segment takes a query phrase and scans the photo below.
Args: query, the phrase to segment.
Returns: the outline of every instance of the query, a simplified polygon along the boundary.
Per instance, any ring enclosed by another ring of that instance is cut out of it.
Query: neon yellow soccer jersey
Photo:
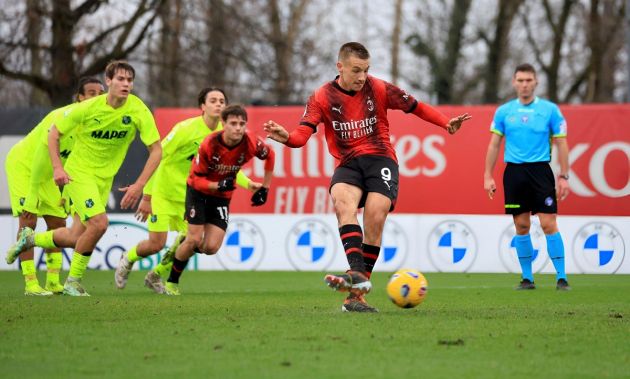
[[[159,141],[159,134],[153,116],[148,108],[137,96],[130,94],[124,105],[118,108],[114,108],[107,104],[107,93],[79,103],[65,112],[64,117],[56,122],[56,127],[62,135],[74,134],[75,143],[72,153],[66,162],[65,169],[71,177],[75,174],[93,176],[101,178],[113,178],[122,164],[129,146],[135,137],[138,130],[142,141],[147,146]]]
[[[48,153],[47,142],[49,128],[69,110],[75,103],[56,109],[47,114],[40,122],[25,138],[15,145],[10,154],[11,164],[7,167],[8,175],[12,178],[14,183],[23,183],[21,191],[27,193],[15,194],[24,197],[23,209],[31,213],[42,215],[51,215],[61,217],[65,216],[64,208],[60,204],[60,194],[52,178],[52,167]],[[70,153],[74,142],[72,134],[60,140],[62,162],[64,162]]]
[[[168,201],[184,203],[186,194],[186,179],[189,173],[192,160],[196,155],[200,144],[211,132],[222,130],[224,126],[219,122],[215,131],[210,130],[205,123],[202,116],[187,119],[176,124],[162,142],[162,159],[158,168],[145,188],[144,192],[153,196],[169,199]]]
[[[69,104],[69,105],[56,109],[47,114],[27,135],[12,148],[16,158],[23,162],[30,162],[33,160],[35,153],[41,142],[45,140],[47,145],[48,129],[54,124],[56,120],[60,119],[63,115],[65,111],[76,104]],[[30,164],[26,164],[30,167]]]

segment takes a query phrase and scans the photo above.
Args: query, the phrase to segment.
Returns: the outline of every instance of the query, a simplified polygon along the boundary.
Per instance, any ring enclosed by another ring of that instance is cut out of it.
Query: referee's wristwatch
[[[567,174],[563,174],[559,175],[559,178],[561,178],[568,181],[569,179],[569,175]]]

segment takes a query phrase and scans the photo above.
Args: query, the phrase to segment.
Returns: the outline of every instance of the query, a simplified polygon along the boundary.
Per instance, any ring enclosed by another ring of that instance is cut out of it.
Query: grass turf
[[[374,290],[368,297],[369,302],[381,311],[377,314],[347,314],[340,311],[343,295],[328,290],[322,282],[323,273],[302,272],[186,272],[182,278],[182,297],[169,297],[152,294],[141,285],[145,272],[133,272],[124,292],[114,289],[113,271],[88,271],[84,282],[92,298],[74,298],[63,296],[36,298],[22,296],[23,278],[15,272],[0,272],[0,363],[3,378],[52,377],[173,377],[252,378],[344,378],[360,376],[378,378],[402,377],[427,378],[609,378],[630,376],[630,276],[574,275],[569,278],[573,291],[560,293],[555,290],[554,278],[549,275],[536,275],[538,289],[531,291],[513,291],[518,276],[502,274],[427,274],[429,293],[426,301],[414,310],[399,309],[389,302],[384,291],[388,274],[376,273],[373,277]]]

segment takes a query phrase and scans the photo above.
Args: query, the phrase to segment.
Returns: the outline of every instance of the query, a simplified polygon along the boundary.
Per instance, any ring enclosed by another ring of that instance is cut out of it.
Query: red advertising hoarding
[[[483,188],[483,175],[485,155],[490,136],[489,127],[496,107],[492,106],[440,106],[440,110],[449,116],[467,112],[473,116],[457,134],[453,135],[414,116],[395,111],[389,113],[391,139],[397,153],[400,169],[400,187],[396,213],[476,214],[503,214],[502,177],[503,163],[501,154],[494,176],[499,190],[494,200],[489,200]],[[570,196],[558,205],[560,214],[630,216],[630,126],[627,121],[630,117],[630,105],[560,106],[568,124],[568,140],[570,148]],[[250,207],[248,191],[237,190],[230,211],[240,213],[332,213],[328,190],[329,180],[336,164],[329,154],[324,140],[323,125],[319,125],[317,134],[302,149],[291,149],[273,142],[276,153],[276,166],[269,201],[264,207]],[[296,127],[303,112],[303,107],[249,107],[249,129],[264,137],[262,122],[272,119],[290,130]],[[154,112],[161,135],[165,136],[175,123],[200,114],[198,109],[159,108]],[[253,180],[262,180],[263,163],[251,161],[244,169]]]

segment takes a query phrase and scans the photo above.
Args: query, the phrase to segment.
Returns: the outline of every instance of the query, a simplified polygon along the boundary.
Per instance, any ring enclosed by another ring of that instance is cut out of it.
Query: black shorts
[[[189,224],[196,225],[213,224],[224,230],[227,229],[229,218],[229,207],[230,199],[211,196],[197,191],[187,185],[186,202],[186,209],[185,218]]]
[[[504,172],[503,180],[505,200],[505,213],[515,215],[527,212],[534,214],[539,213],[553,214],[557,213],[557,204],[554,175],[548,163],[546,162],[538,162],[534,163],[526,163],[520,164],[508,163]]]
[[[347,163],[336,168],[330,183],[329,192],[333,185],[337,183],[344,183],[356,186],[363,190],[363,194],[358,207],[363,209],[368,193],[373,192],[380,193],[390,198],[391,202],[390,212],[394,209],[398,193],[399,175],[398,164],[390,158],[382,156],[368,155],[364,155],[352,159]]]

